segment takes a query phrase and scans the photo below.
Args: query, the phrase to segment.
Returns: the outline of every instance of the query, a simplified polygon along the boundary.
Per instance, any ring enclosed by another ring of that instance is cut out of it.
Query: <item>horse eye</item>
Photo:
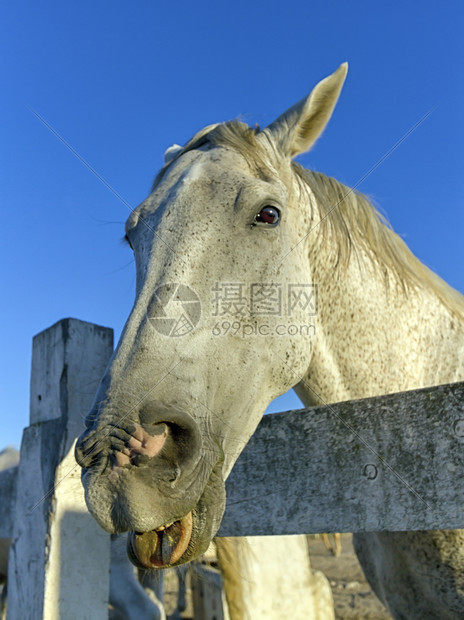
[[[257,223],[264,223],[271,226],[275,226],[279,224],[280,220],[280,213],[278,209],[272,206],[264,206],[256,216],[254,221]]]

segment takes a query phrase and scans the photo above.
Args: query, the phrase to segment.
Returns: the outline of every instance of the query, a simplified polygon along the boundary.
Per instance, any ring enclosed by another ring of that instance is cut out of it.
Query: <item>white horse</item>
[[[126,226],[127,239],[134,250],[137,271],[136,300],[77,447],[77,460],[82,466],[87,505],[101,526],[111,532],[130,531],[130,555],[138,565],[151,567],[169,566],[193,559],[205,549],[218,528],[224,509],[224,481],[270,401],[293,386],[307,406],[367,397],[464,379],[464,298],[422,265],[385,223],[366,198],[327,176],[304,169],[292,160],[312,146],[327,124],[345,80],[346,64],[317,85],[312,93],[263,130],[235,122],[209,126],[198,133],[183,147],[172,147],[147,199],[131,213]],[[464,618],[464,537],[461,531],[361,534],[355,538],[357,552],[369,582],[395,618]],[[263,577],[283,560],[277,539],[257,548],[255,564]],[[287,615],[305,617],[300,605],[295,613],[290,604]],[[310,323],[314,329],[289,330],[289,325],[304,327]],[[267,617],[280,617],[271,607]]]

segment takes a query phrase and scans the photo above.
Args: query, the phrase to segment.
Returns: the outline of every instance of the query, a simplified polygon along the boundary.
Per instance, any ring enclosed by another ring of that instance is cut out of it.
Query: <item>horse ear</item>
[[[291,158],[310,149],[323,131],[331,116],[345,80],[348,68],[348,63],[344,62],[335,72],[318,83],[309,96],[303,99],[276,119],[272,124],[267,127],[264,131],[268,133],[280,152]]]
[[[165,151],[164,156],[164,163],[166,164],[173,160],[177,154],[181,151],[183,147],[177,144],[174,144]]]

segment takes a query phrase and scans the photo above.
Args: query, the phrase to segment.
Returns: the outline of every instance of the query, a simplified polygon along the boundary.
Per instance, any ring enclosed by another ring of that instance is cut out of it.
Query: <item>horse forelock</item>
[[[168,163],[164,165],[157,175],[153,183],[152,192],[164,177],[166,173],[181,156],[188,152],[206,147],[222,146],[232,149],[244,157],[252,172],[260,178],[268,178],[274,175],[275,171],[269,160],[269,154],[257,137],[262,133],[258,125],[253,128],[245,123],[238,121],[230,121],[222,123],[210,125],[197,132]]]

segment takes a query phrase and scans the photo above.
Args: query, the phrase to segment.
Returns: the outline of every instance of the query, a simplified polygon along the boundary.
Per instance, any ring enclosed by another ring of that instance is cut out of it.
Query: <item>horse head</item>
[[[148,568],[170,566],[191,560],[205,551],[219,527],[225,504],[225,479],[271,400],[294,386],[309,366],[315,328],[291,333],[287,325],[308,326],[308,314],[304,304],[291,303],[291,292],[305,295],[307,301],[313,293],[306,238],[311,225],[311,213],[300,208],[302,188],[291,164],[294,157],[310,148],[327,124],[344,82],[347,66],[343,64],[336,72],[318,84],[310,94],[262,131],[237,122],[209,126],[195,135],[184,147],[171,147],[149,197],[132,212],[126,224],[126,237],[134,252],[136,268],[136,300],[86,421],[87,429],[77,442],[76,457],[83,470],[83,479],[89,511],[107,532],[130,531],[129,554],[135,564]]]

